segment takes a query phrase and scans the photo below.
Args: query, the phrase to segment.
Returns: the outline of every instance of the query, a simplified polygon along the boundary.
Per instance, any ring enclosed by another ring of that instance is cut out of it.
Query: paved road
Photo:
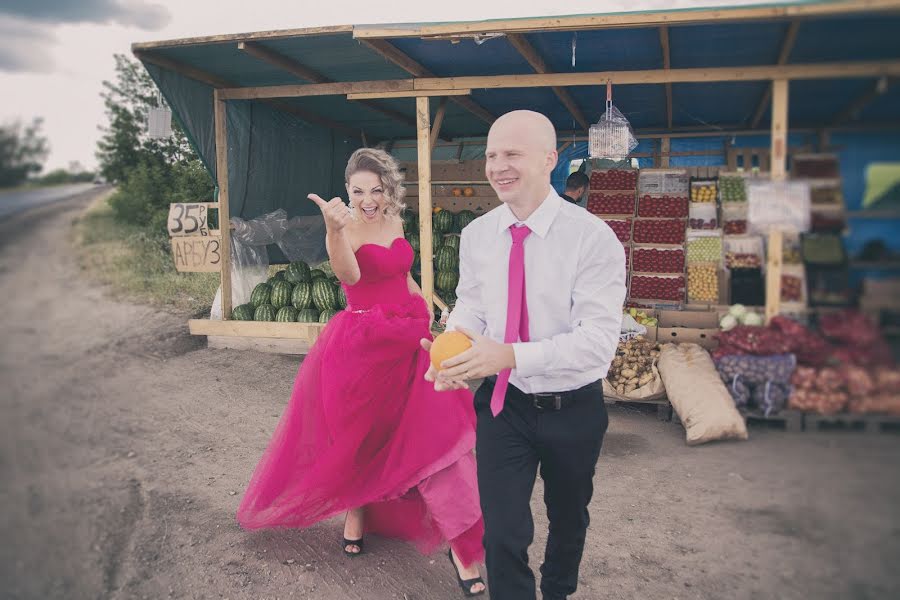
[[[34,189],[0,192],[0,218],[4,218],[23,210],[54,202],[60,201],[77,195],[95,187],[93,183],[78,183]],[[96,186],[99,190],[101,186]]]

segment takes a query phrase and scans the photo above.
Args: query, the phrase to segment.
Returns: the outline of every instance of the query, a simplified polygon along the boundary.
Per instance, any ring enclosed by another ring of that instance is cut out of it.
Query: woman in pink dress
[[[398,164],[385,151],[363,148],[352,154],[344,174],[351,206],[336,197],[328,202],[311,193],[310,197],[321,209],[327,226],[326,244],[331,264],[346,293],[349,307],[331,319],[299,368],[290,402],[251,480],[236,516],[243,528],[305,527],[344,512],[343,552],[353,557],[363,552],[363,533],[373,532],[410,541],[426,553],[447,542],[460,587],[467,596],[484,594],[485,585],[478,575],[478,563],[483,560],[483,530],[473,452],[475,437],[472,397],[468,390],[438,393],[424,378],[430,360],[418,341],[430,335],[431,312],[410,273],[415,253],[403,235],[401,215],[404,190]]]

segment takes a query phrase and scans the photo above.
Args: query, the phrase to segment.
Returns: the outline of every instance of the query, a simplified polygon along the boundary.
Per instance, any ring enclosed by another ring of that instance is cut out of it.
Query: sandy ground
[[[115,302],[80,273],[71,248],[71,223],[92,198],[90,193],[50,206],[37,208],[0,222],[0,292],[4,301],[0,373],[4,390],[0,412],[0,598],[274,598],[443,600],[461,598],[444,556],[425,557],[402,543],[372,537],[362,558],[347,560],[339,548],[340,522],[330,521],[304,531],[243,532],[233,518],[242,492],[288,398],[298,362],[296,358],[206,348],[204,341],[187,335],[186,316]],[[752,432],[750,441],[687,448],[679,425],[660,422],[652,415],[612,407],[611,423],[597,472],[592,519],[577,598],[900,598],[900,437],[887,434]],[[539,484],[532,501],[538,530],[530,558],[537,565],[547,534]]]

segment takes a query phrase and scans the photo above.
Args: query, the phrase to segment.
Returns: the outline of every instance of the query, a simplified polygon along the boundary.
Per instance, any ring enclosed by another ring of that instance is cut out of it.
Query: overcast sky
[[[771,0],[640,0],[567,0],[560,2],[525,0],[463,0],[424,2],[420,0],[360,0],[321,2],[272,0],[75,0],[1,0],[0,13],[0,123],[44,117],[44,132],[50,140],[51,152],[44,171],[66,166],[75,159],[90,169],[96,166],[94,155],[99,125],[106,122],[100,93],[102,80],[113,78],[113,53],[130,53],[130,44],[136,42],[206,35],[328,25],[469,20],[495,18],[616,12],[726,5],[771,3]]]

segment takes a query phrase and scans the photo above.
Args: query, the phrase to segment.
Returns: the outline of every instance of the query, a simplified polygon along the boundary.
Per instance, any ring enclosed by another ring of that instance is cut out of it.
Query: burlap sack
[[[684,425],[688,445],[695,445],[715,440],[730,439],[746,440],[748,436],[744,420],[735,407],[732,399],[707,351],[695,344],[665,344],[661,349],[658,366],[669,400]]]

